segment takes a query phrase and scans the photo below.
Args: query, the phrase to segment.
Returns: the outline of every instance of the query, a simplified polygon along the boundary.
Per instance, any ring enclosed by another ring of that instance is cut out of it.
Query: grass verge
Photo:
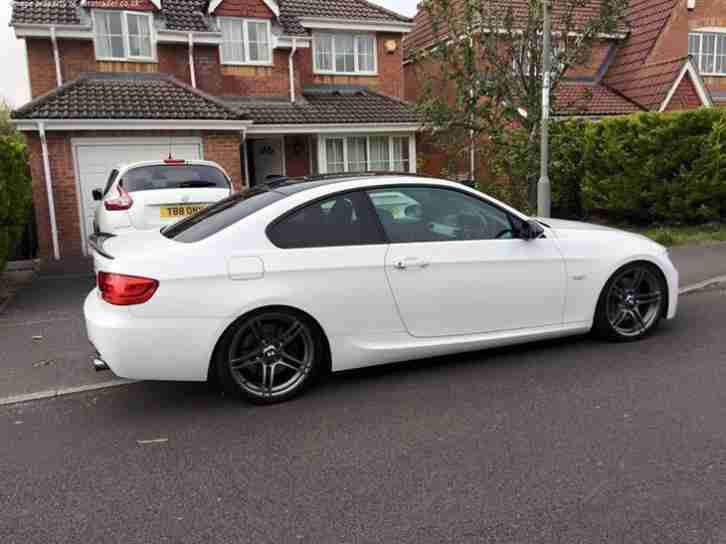
[[[722,224],[711,224],[713,225],[689,226],[656,226],[644,228],[640,228],[629,226],[620,228],[644,235],[665,246],[674,246],[686,244],[702,244],[726,241],[726,225]]]

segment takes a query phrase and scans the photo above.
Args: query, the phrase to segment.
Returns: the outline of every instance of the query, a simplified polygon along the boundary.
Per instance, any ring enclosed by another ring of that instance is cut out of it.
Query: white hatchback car
[[[302,391],[323,369],[334,371],[589,332],[617,341],[639,340],[654,330],[661,318],[675,317],[678,298],[678,275],[664,247],[639,235],[593,225],[557,220],[534,220],[498,201],[456,182],[405,175],[356,175],[261,186],[230,197],[170,227],[118,237],[98,236],[93,239],[97,286],[86,299],[84,310],[89,338],[97,351],[96,368],[110,368],[119,376],[138,379],[205,381],[210,378],[253,401],[266,403],[284,400]]]
[[[197,212],[211,204],[229,196],[232,192],[232,184],[226,172],[217,163],[198,160],[188,161],[176,159],[148,161],[116,166],[110,174],[104,190],[93,190],[93,198],[101,203],[94,214],[94,233],[119,234],[136,230],[158,229]]]

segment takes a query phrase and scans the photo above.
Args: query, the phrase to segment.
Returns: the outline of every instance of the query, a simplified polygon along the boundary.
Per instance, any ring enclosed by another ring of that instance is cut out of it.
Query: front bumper
[[[216,320],[188,318],[171,319],[167,318],[142,318],[132,315],[128,307],[115,306],[104,302],[95,288],[87,297],[83,307],[88,338],[99,354],[99,358],[119,377],[140,380],[203,381],[207,379],[208,371],[220,324]]]
[[[666,253],[660,264],[666,278],[668,286],[668,305],[666,318],[670,320],[676,317],[679,299],[679,273]]]

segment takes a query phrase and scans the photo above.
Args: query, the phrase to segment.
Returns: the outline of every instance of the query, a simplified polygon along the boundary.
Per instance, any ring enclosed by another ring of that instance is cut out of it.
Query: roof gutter
[[[388,124],[380,123],[351,123],[347,124],[255,124],[248,127],[247,131],[249,135],[273,134],[347,134],[370,133],[389,133],[416,132],[423,129],[423,125],[419,123],[392,123]]]
[[[386,19],[354,19],[327,17],[308,17],[299,17],[300,24],[306,29],[353,30],[377,32],[410,33],[414,27],[412,22],[394,21]]]
[[[57,86],[61,86],[63,84],[62,77],[60,59],[58,45],[55,30],[55,26],[50,26],[50,34],[52,45],[55,64],[56,76],[57,82]]]
[[[294,36],[292,39],[292,47],[291,51],[289,55],[289,70],[290,92],[290,99],[292,103],[295,103],[295,97],[296,93],[295,90],[294,71],[294,67],[293,58],[297,50],[297,40]]]
[[[28,132],[38,130],[38,124],[42,123],[46,131],[53,130],[131,130],[135,131],[146,130],[200,130],[223,131],[235,131],[246,130],[253,122],[249,120],[186,120],[122,119],[19,119],[15,118],[10,121],[20,131]]]
[[[11,25],[14,29],[17,38],[34,37],[50,37],[53,29],[57,39],[58,38],[93,39],[93,33],[90,26],[61,24],[55,25],[27,23],[15,23]]]
[[[55,261],[60,260],[60,255],[57,224],[53,192],[52,181],[47,142],[44,122],[38,120],[37,127],[40,138],[44,173],[49,211],[52,240],[53,254]]]

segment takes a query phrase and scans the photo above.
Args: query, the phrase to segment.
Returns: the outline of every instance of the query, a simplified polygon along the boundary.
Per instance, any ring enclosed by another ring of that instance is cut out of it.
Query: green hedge
[[[28,175],[25,145],[16,138],[10,137],[0,137],[0,274],[4,269],[9,252],[18,242],[28,217],[28,211],[31,201],[31,182]]]
[[[646,113],[591,122],[578,120],[553,123],[552,131],[552,150],[551,177],[553,185],[553,212],[562,217],[603,216],[615,221],[625,221],[638,224],[671,223],[695,224],[726,220],[726,110],[713,108],[673,114]]]

